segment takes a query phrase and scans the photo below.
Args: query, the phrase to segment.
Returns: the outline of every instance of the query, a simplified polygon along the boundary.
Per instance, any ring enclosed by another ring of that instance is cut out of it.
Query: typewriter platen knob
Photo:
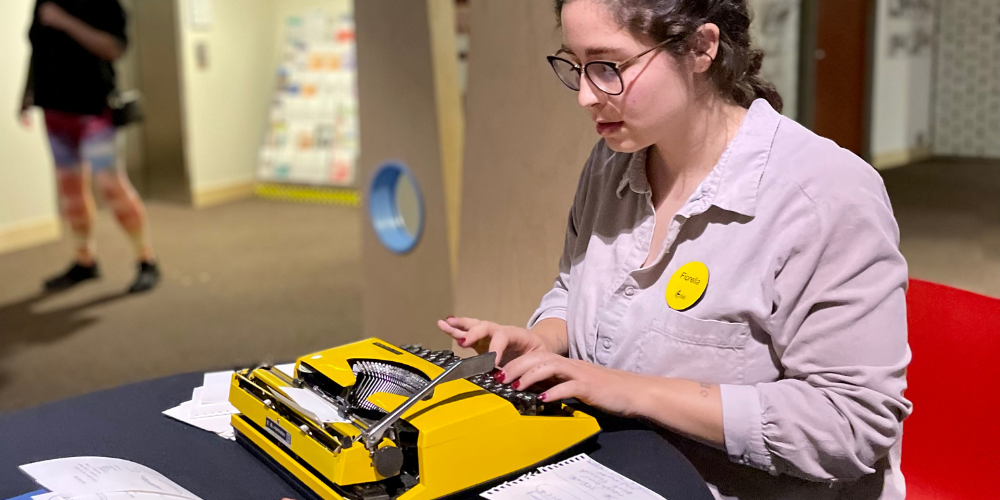
[[[398,447],[392,446],[386,446],[376,450],[372,457],[376,471],[382,476],[387,477],[393,477],[399,474],[404,460],[403,453]]]

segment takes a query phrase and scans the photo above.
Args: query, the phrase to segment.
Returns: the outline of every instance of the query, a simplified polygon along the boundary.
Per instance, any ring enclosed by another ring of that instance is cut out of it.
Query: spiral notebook
[[[488,500],[540,499],[549,500],[665,500],[663,497],[595,461],[585,454],[581,454],[558,463],[539,468],[537,472],[532,472],[480,494]]]

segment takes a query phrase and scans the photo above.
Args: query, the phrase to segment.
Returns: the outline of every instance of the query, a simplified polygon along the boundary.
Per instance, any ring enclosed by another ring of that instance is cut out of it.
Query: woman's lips
[[[619,121],[617,122],[598,122],[596,125],[596,130],[598,134],[603,136],[617,132],[623,126],[623,122]]]

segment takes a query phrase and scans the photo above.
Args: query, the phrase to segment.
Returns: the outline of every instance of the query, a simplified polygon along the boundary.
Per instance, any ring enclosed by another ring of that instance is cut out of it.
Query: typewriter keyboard
[[[513,404],[520,414],[529,416],[546,415],[556,415],[561,414],[561,404],[554,402],[545,403],[538,399],[538,394],[529,390],[518,391],[513,389],[508,385],[497,382],[493,377],[492,372],[471,377],[467,380],[490,392],[499,396]],[[418,345],[403,346],[402,349],[445,369],[462,359],[449,350],[442,350],[434,351],[422,348]]]

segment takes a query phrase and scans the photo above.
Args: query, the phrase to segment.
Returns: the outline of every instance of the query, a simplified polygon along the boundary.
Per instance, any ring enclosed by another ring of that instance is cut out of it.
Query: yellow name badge
[[[692,307],[704,294],[708,284],[709,276],[709,271],[706,265],[700,262],[689,262],[678,269],[669,280],[666,289],[666,301],[669,307],[675,310],[682,311]]]

